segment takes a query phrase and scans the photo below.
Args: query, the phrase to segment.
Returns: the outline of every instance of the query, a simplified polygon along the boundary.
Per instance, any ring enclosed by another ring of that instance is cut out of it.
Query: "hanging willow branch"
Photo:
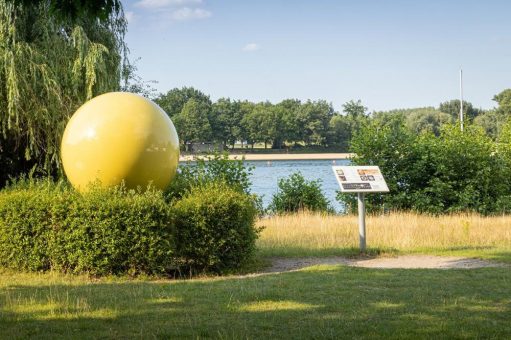
[[[64,127],[71,114],[88,99],[105,92],[118,90],[127,58],[127,49],[123,41],[126,28],[126,23],[122,11],[113,13],[107,20],[98,20],[94,18],[81,18],[67,24],[52,17],[48,9],[49,3],[45,1],[36,2],[36,5],[20,5],[0,0],[0,167],[7,168],[0,178],[4,180],[8,171],[10,175],[29,170],[33,165],[49,173],[56,173],[60,167],[59,146]]]

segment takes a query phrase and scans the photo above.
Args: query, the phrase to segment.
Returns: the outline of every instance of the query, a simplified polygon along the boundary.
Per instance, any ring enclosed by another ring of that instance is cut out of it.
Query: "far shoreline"
[[[352,153],[314,153],[292,154],[281,154],[274,153],[270,154],[230,154],[228,159],[235,160],[239,160],[243,159],[249,161],[268,161],[291,160],[339,160],[350,159],[355,155]],[[181,155],[179,161],[181,162],[192,161],[198,159],[207,159],[208,155]]]

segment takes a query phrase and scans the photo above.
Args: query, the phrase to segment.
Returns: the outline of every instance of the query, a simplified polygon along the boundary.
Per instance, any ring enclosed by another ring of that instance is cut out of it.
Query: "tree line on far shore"
[[[209,96],[194,88],[186,87],[180,89],[176,88],[158,96],[155,100],[167,113],[173,121],[178,131],[181,142],[185,145],[196,142],[203,142],[220,143],[225,147],[233,148],[237,142],[241,142],[246,147],[252,147],[259,142],[269,148],[278,149],[291,145],[347,147],[347,143],[351,137],[350,132],[356,129],[367,115],[367,110],[359,101],[350,101],[343,106],[344,115],[337,113],[331,104],[324,100],[308,100],[304,102],[296,99],[286,99],[277,104],[266,102],[255,103],[248,101],[232,100],[228,98],[221,98],[212,103]]]
[[[237,142],[246,148],[253,148],[256,143],[264,144],[265,148],[280,149],[287,147],[308,146],[333,148],[339,151],[348,151],[352,137],[365,125],[372,121],[379,122],[383,125],[390,120],[400,120],[411,133],[431,132],[439,136],[441,125],[454,123],[458,120],[460,108],[460,100],[452,100],[440,103],[438,107],[426,107],[375,112],[369,112],[360,100],[346,102],[342,107],[342,112],[337,112],[327,100],[313,100],[301,101],[297,99],[286,99],[274,104],[267,101],[257,103],[226,98],[221,98],[213,102],[208,95],[193,87],[173,88],[166,93],[158,95],[154,99],[167,113],[175,124],[184,148],[192,143],[219,143],[225,148],[234,148]],[[495,95],[493,99],[497,104],[496,108],[485,110],[474,107],[470,102],[464,101],[463,108],[466,124],[472,124],[482,127],[486,134],[494,140],[498,139],[503,126],[511,114],[511,89],[507,89]]]

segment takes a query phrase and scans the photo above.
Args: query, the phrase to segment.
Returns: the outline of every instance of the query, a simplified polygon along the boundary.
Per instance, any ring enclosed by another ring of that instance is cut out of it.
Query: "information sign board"
[[[339,184],[342,192],[349,193],[382,192],[386,192],[390,191],[378,166],[333,166],[332,168]]]

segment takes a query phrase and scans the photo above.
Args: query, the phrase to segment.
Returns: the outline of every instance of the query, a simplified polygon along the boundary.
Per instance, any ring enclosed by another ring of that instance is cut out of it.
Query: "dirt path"
[[[306,258],[275,258],[271,259],[272,265],[264,271],[270,273],[291,271],[315,265],[328,264],[340,264],[357,267],[374,268],[395,268],[410,269],[414,268],[431,269],[471,269],[489,267],[505,267],[509,265],[484,260],[459,257],[450,257],[423,255],[404,255],[406,256],[374,258],[358,258],[353,259],[342,257]]]

